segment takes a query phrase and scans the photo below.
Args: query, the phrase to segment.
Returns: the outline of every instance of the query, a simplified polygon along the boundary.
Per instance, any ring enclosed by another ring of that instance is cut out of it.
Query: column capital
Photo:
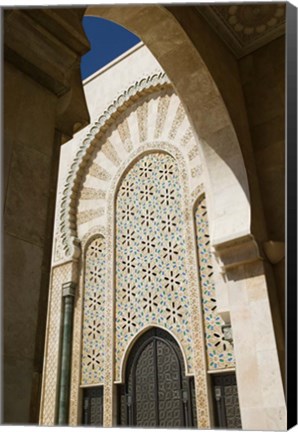
[[[75,297],[75,293],[77,284],[71,281],[70,281],[62,284],[62,297],[71,296]]]

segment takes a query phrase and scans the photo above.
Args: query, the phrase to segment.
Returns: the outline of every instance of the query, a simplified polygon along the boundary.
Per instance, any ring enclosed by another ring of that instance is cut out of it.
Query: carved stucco
[[[244,4],[210,5],[197,7],[197,11],[203,15],[220,37],[234,53],[238,57],[244,56],[252,52],[285,33],[285,24],[286,8],[285,4],[276,2],[258,3]]]
[[[81,175],[87,162],[90,158],[90,156],[98,141],[107,129],[121,114],[125,110],[137,100],[145,94],[151,93],[165,86],[169,86],[169,82],[167,76],[161,72],[161,73],[143,78],[121,94],[118,98],[113,101],[94,123],[84,137],[72,162],[63,190],[60,204],[59,225],[55,247],[54,261],[59,262],[65,259],[74,258],[78,257],[80,253],[78,240],[76,236],[76,210],[78,185],[80,185]],[[109,151],[106,142],[106,151]]]

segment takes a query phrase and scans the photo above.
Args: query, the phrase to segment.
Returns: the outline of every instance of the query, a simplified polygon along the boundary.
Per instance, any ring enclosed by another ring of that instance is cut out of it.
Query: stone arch
[[[107,130],[112,123],[129,107],[145,95],[155,92],[170,85],[167,77],[163,72],[152,76],[145,77],[131,86],[115,99],[100,116],[96,122],[91,127],[84,137],[70,167],[62,194],[60,213],[59,229],[64,251],[67,258],[77,259],[80,255],[80,242],[77,236],[77,230],[76,209],[78,197],[78,191],[80,187],[85,168],[100,138]]]
[[[150,6],[88,7],[85,14],[89,16],[97,16],[114,21],[137,35],[146,45],[166,72],[182,102],[195,132],[201,144],[205,161],[209,176],[209,187],[213,194],[208,204],[210,215],[210,227],[212,242],[215,246],[224,242],[245,236],[250,234],[251,216],[250,199],[247,175],[236,132],[222,97],[210,73],[200,55],[196,50],[180,25],[169,11],[162,6]],[[223,200],[223,195],[228,198]]]
[[[84,259],[86,255],[87,250],[89,246],[92,242],[98,238],[99,239],[105,239],[106,237],[104,230],[103,230],[98,227],[95,228],[97,229],[93,231],[87,235],[85,237],[82,241],[82,251],[83,251],[82,255],[82,259]]]

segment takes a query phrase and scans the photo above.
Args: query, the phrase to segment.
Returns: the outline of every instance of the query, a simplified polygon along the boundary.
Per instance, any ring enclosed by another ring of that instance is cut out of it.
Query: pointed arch
[[[188,373],[187,365],[187,361],[185,351],[183,347],[180,342],[179,338],[170,330],[165,328],[161,325],[155,324],[154,326],[150,325],[146,326],[138,331],[134,336],[127,346],[122,357],[120,367],[120,375],[119,373],[120,380],[115,382],[116,384],[125,382],[125,372],[127,364],[128,359],[132,349],[135,345],[139,338],[145,334],[145,333],[154,328],[157,328],[169,333],[176,342],[181,352],[184,364],[184,368],[186,376],[193,376],[193,373]]]

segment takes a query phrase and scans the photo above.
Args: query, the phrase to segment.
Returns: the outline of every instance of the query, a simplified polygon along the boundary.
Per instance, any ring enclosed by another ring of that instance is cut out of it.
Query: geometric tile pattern
[[[81,385],[103,384],[104,379],[105,340],[104,336],[105,332],[105,296],[106,274],[106,247],[104,238],[100,237],[93,240],[89,245],[86,252],[85,267],[85,276],[83,306],[83,323],[82,346],[82,354]]]
[[[228,342],[224,340],[224,335],[222,329],[224,322],[220,316],[216,312],[217,307],[216,298],[215,285],[213,281],[213,269],[211,257],[208,223],[205,195],[198,203],[195,213],[196,231],[198,253],[200,282],[202,300],[207,358],[208,369],[213,370],[227,368],[235,366],[234,359],[233,346]]]
[[[192,372],[192,339],[190,321],[189,284],[186,266],[185,223],[183,212],[181,184],[176,160],[168,154],[155,152],[147,155],[140,159],[128,172],[121,182],[118,192],[116,203],[116,333],[115,374],[118,381],[121,359],[129,343],[137,332],[149,324],[158,325],[173,332],[177,337],[182,345],[187,358],[188,371]]]

